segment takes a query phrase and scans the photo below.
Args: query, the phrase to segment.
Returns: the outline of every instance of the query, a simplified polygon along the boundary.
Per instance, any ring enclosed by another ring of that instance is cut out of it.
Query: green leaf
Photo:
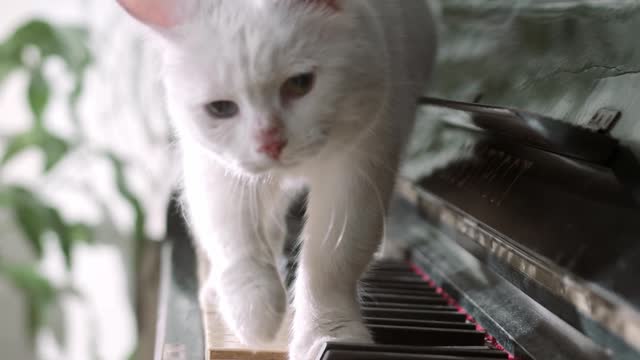
[[[31,111],[38,126],[42,127],[43,114],[49,100],[50,94],[50,90],[49,85],[43,75],[40,67],[38,67],[31,72],[31,78],[28,89],[28,99]]]
[[[43,254],[42,238],[47,229],[46,216],[43,214],[42,209],[26,205],[18,205],[13,209],[15,220],[19,226],[24,236],[29,240],[32,247],[37,256],[41,257]]]
[[[54,28],[47,22],[40,20],[32,20],[20,26],[16,30],[5,42],[6,52],[7,56],[20,60],[25,47],[30,46],[36,46],[41,52],[41,56],[44,57],[59,53],[62,49],[56,36]]]
[[[48,304],[43,304],[38,301],[28,298],[27,301],[27,319],[28,331],[30,339],[35,339],[39,330],[44,326],[48,312],[47,310]]]
[[[5,191],[0,191],[0,207],[7,207],[11,204],[11,200],[12,200],[9,192]]]
[[[47,133],[43,138],[41,143],[39,144],[41,148],[45,155],[46,160],[45,163],[45,172],[49,171],[57,164],[61,161],[68,152],[70,148],[70,144],[63,139]]]
[[[44,302],[51,303],[55,298],[56,291],[49,281],[40,274],[33,265],[16,265],[2,264],[0,267],[0,272],[17,288],[26,292],[30,295]]]
[[[111,161],[115,174],[115,180],[118,191],[133,209],[135,218],[134,237],[139,240],[144,240],[146,237],[144,232],[145,214],[141,203],[129,188],[125,176],[125,164],[113,154],[108,152],[107,157]]]
[[[3,51],[2,47],[0,47],[0,85],[7,76],[12,72],[20,68],[21,68],[21,63],[12,58],[6,57]]]
[[[43,151],[45,158],[45,171],[50,171],[68,152],[71,146],[65,140],[54,135],[41,128],[35,128],[23,134],[16,135],[10,139],[4,154],[0,161],[0,165],[4,165],[21,152],[31,147],[36,147]]]
[[[8,187],[0,191],[0,206],[4,206],[12,209],[14,214],[15,220],[24,236],[28,239],[35,253],[40,257],[43,251],[42,242],[42,238],[45,233],[49,231],[55,233],[64,255],[67,267],[70,267],[72,262],[72,249],[75,243],[80,242],[92,242],[92,233],[90,228],[84,224],[70,224],[66,223],[59,212],[42,201],[34,194],[28,190],[20,187],[15,186],[13,187]]]
[[[52,208],[48,208],[48,217],[50,221],[51,230],[53,230],[56,234],[62,251],[64,256],[67,268],[71,268],[72,260],[72,252],[73,240],[71,232],[71,228],[65,223],[58,211]]]
[[[74,243],[80,242],[89,243],[94,243],[94,236],[93,229],[85,224],[75,223],[77,224],[71,224],[69,227],[70,234],[72,239]]]
[[[145,232],[145,228],[146,216],[143,208],[140,202],[129,188],[125,176],[125,164],[112,153],[106,153],[106,155],[112,164],[115,174],[115,180],[118,191],[129,204],[134,212],[134,231],[133,235],[135,243],[134,256],[136,260],[136,264],[140,263],[140,258],[144,244],[147,239]]]
[[[10,207],[12,208],[15,220],[24,236],[29,240],[31,246],[38,257],[42,256],[43,247],[42,246],[42,237],[47,230],[49,221],[49,215],[47,209],[32,193],[25,189],[20,187],[12,187],[5,190],[6,194],[5,196],[10,199]]]
[[[19,27],[15,31],[4,43],[0,45],[3,50],[0,54],[2,59],[9,59],[14,63],[21,63],[24,50],[28,47],[34,47],[39,50],[41,59],[52,56],[56,56],[61,57],[71,72],[78,74],[82,73],[92,61],[91,53],[88,47],[88,43],[89,33],[87,27],[73,26],[55,26],[45,21],[39,19],[35,19],[25,23]]]
[[[78,112],[78,105],[79,101],[84,89],[84,82],[82,77],[78,77],[75,82],[74,87],[72,91],[69,95],[68,101],[68,105],[70,112],[70,117],[77,130],[82,134],[82,126]]]
[[[40,19],[36,19],[27,22],[17,28],[0,46],[0,82],[13,71],[19,68],[29,68],[32,72],[32,77],[28,91],[29,104],[37,122],[41,123],[43,113],[49,99],[49,88],[40,70],[49,57],[60,57],[74,77],[75,87],[69,99],[69,104],[73,111],[77,104],[77,100],[82,89],[86,70],[93,60],[88,44],[89,40],[89,32],[86,27],[78,26],[56,26]],[[28,53],[36,56],[24,57],[26,49],[33,50]],[[76,126],[79,122],[75,118],[74,122]]]
[[[23,151],[32,146],[36,146],[38,141],[38,133],[31,131],[26,133],[25,133],[14,136],[9,139],[4,155],[0,161],[0,165],[4,165],[9,162],[12,158],[16,156]]]
[[[55,30],[56,36],[61,46],[65,50],[58,54],[62,57],[69,69],[71,71],[77,74],[84,72],[87,67],[91,64],[93,60],[88,46],[89,36],[88,28],[75,26],[56,27]]]
[[[24,265],[0,265],[0,274],[4,276],[15,288],[22,292],[28,305],[28,329],[32,339],[36,335],[38,330],[42,327],[46,320],[49,306],[55,303],[58,297],[58,290],[32,266]]]
[[[65,223],[58,211],[52,208],[48,208],[51,230],[55,232],[64,255],[67,268],[70,269],[72,264],[72,250],[74,245],[79,242],[91,243],[93,235],[90,228],[83,224],[73,224],[73,225]]]

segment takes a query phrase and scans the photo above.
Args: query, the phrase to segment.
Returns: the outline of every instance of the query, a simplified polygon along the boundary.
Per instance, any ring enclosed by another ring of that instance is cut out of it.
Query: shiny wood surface
[[[239,360],[243,359],[258,360],[286,360],[287,356],[287,345],[290,317],[277,336],[273,344],[259,348],[250,348],[242,344],[233,334],[224,323],[216,308],[202,304],[202,310],[204,321],[206,344],[210,360]]]

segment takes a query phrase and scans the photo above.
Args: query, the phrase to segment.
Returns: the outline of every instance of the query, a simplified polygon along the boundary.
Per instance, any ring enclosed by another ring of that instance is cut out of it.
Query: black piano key
[[[374,269],[366,272],[364,276],[373,277],[398,276],[412,276],[421,277],[410,269]]]
[[[480,346],[485,344],[485,333],[474,330],[444,329],[399,326],[377,325],[370,325],[369,328],[376,343],[383,344],[427,346]]]
[[[422,296],[440,296],[435,289],[431,288],[417,289],[405,289],[391,288],[379,286],[360,286],[364,293],[371,292],[375,292],[396,295]]]
[[[489,358],[474,358],[455,356],[437,355],[406,354],[373,352],[363,351],[354,352],[346,350],[327,350],[321,360],[472,360],[494,360]]]
[[[410,286],[418,284],[424,287],[432,288],[427,282],[422,279],[418,277],[408,276],[400,275],[402,276],[390,276],[383,278],[376,278],[365,276],[359,281],[364,284],[372,284],[385,286],[395,284],[404,286],[408,285]]]
[[[373,269],[368,271],[362,276],[374,277],[377,276],[396,276],[401,275],[412,276],[416,276],[421,277],[412,270],[410,269]]]
[[[364,317],[393,318],[435,321],[466,322],[466,315],[452,311],[417,310],[390,308],[366,307],[362,307],[362,313]]]
[[[449,329],[476,330],[476,325],[471,323],[436,321],[431,321],[407,319],[379,318],[364,317],[365,324],[370,325],[384,325],[399,326],[422,327],[428,328]]]
[[[406,263],[390,261],[374,263],[360,281],[362,311],[365,322],[377,344],[376,345],[333,343],[328,343],[324,355],[317,360],[388,360],[413,359],[420,360],[507,359],[508,355],[504,352],[490,349],[485,346],[485,334],[476,330],[476,325],[466,322],[466,315],[458,312],[456,308],[448,306],[448,301],[443,297]]]
[[[477,360],[482,359],[508,359],[508,354],[502,351],[491,349],[485,346],[466,346],[462,347],[454,346],[429,347],[423,346],[410,346],[370,344],[361,344],[347,343],[329,342],[324,346],[323,353],[329,350],[340,351],[345,351],[356,352],[363,351],[383,353],[405,354],[437,355],[452,356],[456,356],[464,358]],[[326,360],[325,356],[320,359]]]
[[[419,290],[424,291],[428,290],[435,293],[437,291],[435,289],[425,282],[421,280],[416,281],[404,282],[383,281],[377,280],[369,280],[365,281],[361,281],[360,286],[364,288],[376,288],[376,287],[388,289],[411,290]]]
[[[381,272],[375,271],[377,272],[369,272],[362,275],[361,279],[366,281],[367,280],[376,280],[383,281],[387,279],[392,279],[405,278],[410,280],[417,281],[425,282],[421,277],[412,272],[392,272],[384,271],[386,272]]]
[[[387,268],[410,269],[411,267],[408,263],[400,261],[376,261],[370,265],[370,268]]]
[[[363,300],[375,302],[387,302],[396,303],[411,304],[434,305],[447,305],[447,301],[442,297],[437,295],[423,296],[400,295],[380,293],[370,291],[361,295]]]
[[[414,273],[383,273],[377,274],[366,274],[362,277],[362,281],[370,281],[403,282],[418,282],[425,283],[424,279]]]
[[[367,273],[377,273],[375,272],[384,273],[399,273],[412,274],[416,274],[416,272],[411,268],[407,266],[393,266],[395,267],[388,266],[390,267],[373,266],[368,269]]]
[[[379,270],[377,269],[384,270],[412,270],[412,268],[409,264],[405,263],[390,263],[386,264],[380,263],[374,263],[369,266],[369,270]]]
[[[361,304],[366,307],[391,308],[397,309],[414,310],[422,310],[445,311],[456,311],[458,310],[454,307],[443,305],[427,305],[415,304],[393,303],[386,303],[376,302],[362,301]]]

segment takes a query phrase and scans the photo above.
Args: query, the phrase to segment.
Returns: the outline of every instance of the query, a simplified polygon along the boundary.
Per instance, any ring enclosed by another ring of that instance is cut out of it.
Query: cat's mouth
[[[325,142],[318,142],[314,144],[306,146],[303,148],[288,149],[278,158],[263,157],[259,159],[254,159],[238,162],[239,167],[243,169],[248,175],[258,176],[262,175],[284,173],[294,170],[301,167],[319,155],[324,147]]]
[[[293,169],[300,165],[301,161],[289,161],[271,160],[273,161],[264,162],[246,163],[241,166],[247,172],[252,175],[263,175],[271,173],[277,173],[284,172],[288,170]]]

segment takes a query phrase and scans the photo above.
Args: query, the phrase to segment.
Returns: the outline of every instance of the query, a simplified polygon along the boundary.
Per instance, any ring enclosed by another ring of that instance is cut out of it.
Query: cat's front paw
[[[371,336],[365,326],[359,321],[323,321],[323,319],[319,319],[320,324],[311,325],[312,330],[299,330],[295,327],[292,341],[289,347],[289,360],[319,360],[320,353],[327,342],[342,342],[368,344],[373,342]]]
[[[236,264],[221,274],[217,289],[217,299],[220,311],[226,323],[243,343],[250,346],[257,346],[273,341],[281,326],[287,309],[287,302],[286,293],[277,270],[275,266],[261,264],[248,260]]]

